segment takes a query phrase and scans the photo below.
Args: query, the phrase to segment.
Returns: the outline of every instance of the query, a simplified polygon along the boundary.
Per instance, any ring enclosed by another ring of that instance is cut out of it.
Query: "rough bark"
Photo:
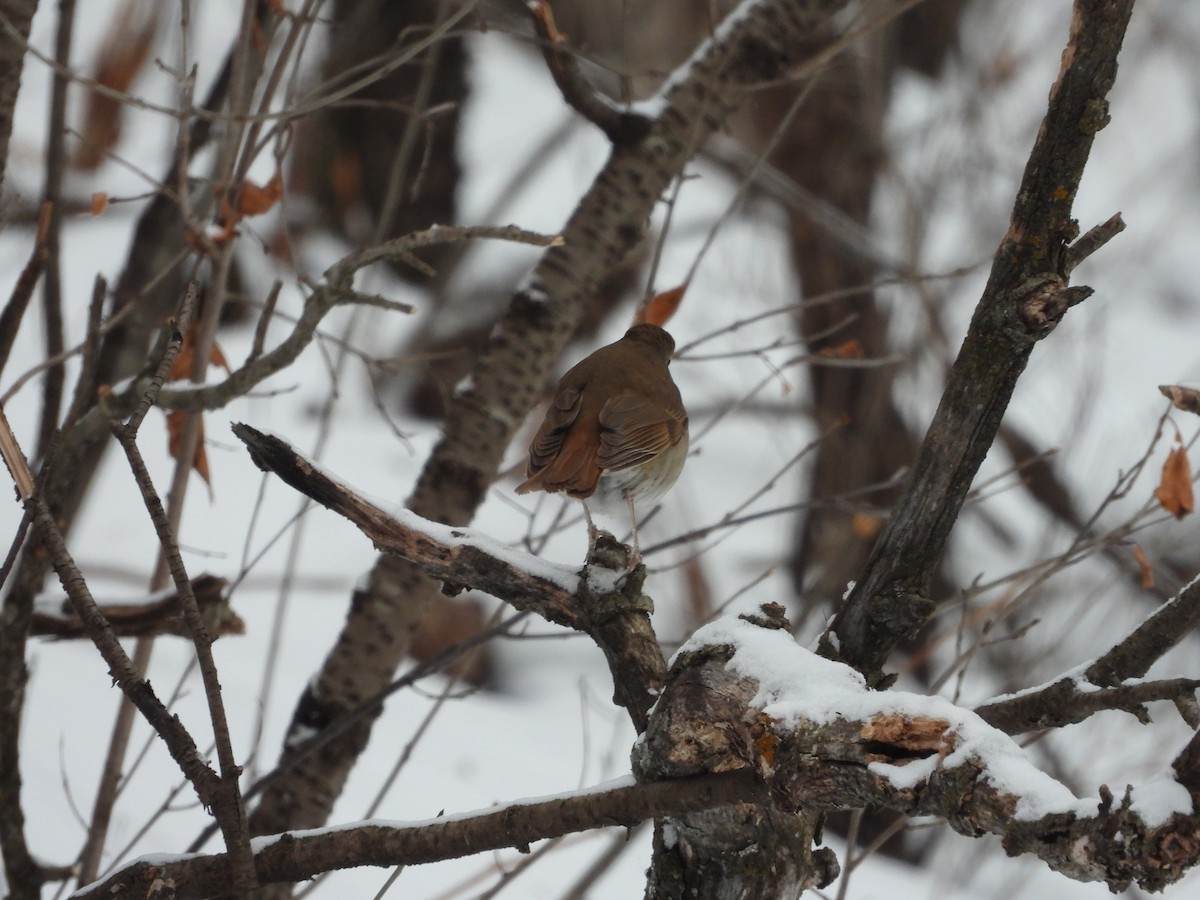
[[[29,36],[32,18],[37,8],[37,0],[1,0],[0,13],[6,26],[0,33],[0,188],[3,188],[15,107],[19,91],[25,53],[25,46]]]
[[[789,809],[747,800],[737,804],[687,815],[668,817],[657,823],[652,866],[645,896],[649,900],[684,898],[691,900],[766,900],[800,896],[806,889],[823,887],[837,877],[839,867],[831,851],[814,847],[820,828],[820,817],[795,805]],[[747,715],[748,698],[737,675],[716,661],[707,666],[675,665],[669,677],[669,692],[655,709],[646,738],[634,750],[634,770],[640,780],[651,782],[679,777],[688,769],[716,772],[741,769],[755,754],[755,735]]]
[[[971,714],[939,698],[870,690],[863,679],[840,664],[821,661],[789,641],[771,640],[772,617],[734,629],[722,623],[711,639],[702,632],[677,656],[645,737],[634,751],[635,776],[646,781],[752,768],[763,780],[777,814],[859,807],[869,803],[913,815],[936,815],[964,836],[1000,835],[1008,855],[1030,854],[1076,881],[1103,881],[1115,892],[1134,884],[1156,891],[1178,880],[1200,860],[1200,774],[1197,770],[1200,736],[1194,737],[1175,759],[1172,773],[1188,802],[1169,815],[1143,818],[1129,788],[1121,801],[1102,785],[1095,801],[1075,800],[1069,791],[1035,770],[1022,751]],[[708,833],[696,830],[680,835],[677,852],[708,858],[716,882],[737,880],[742,860],[719,858]],[[670,896],[761,896],[751,881],[747,894],[689,893]]]

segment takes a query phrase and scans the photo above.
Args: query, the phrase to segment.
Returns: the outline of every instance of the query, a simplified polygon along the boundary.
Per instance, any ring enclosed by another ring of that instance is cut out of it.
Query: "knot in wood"
[[[774,602],[769,602],[760,605],[758,613],[746,613],[739,616],[742,620],[766,629],[792,631],[792,626],[786,615],[785,607],[781,604]]]
[[[1093,289],[1085,286],[1069,287],[1060,275],[1047,273],[1033,276],[1025,280],[1014,291],[1018,315],[1026,336],[1038,340],[1053,330],[1068,309],[1091,296]]]

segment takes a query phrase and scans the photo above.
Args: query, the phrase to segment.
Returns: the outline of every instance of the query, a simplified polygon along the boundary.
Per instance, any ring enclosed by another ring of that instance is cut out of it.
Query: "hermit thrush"
[[[688,449],[688,416],[667,366],[675,345],[671,336],[657,325],[637,324],[619,340],[597,350],[569,370],[560,381],[545,417],[530,445],[527,478],[516,490],[518,494],[537,490],[558,493],[583,501],[586,515],[590,502],[597,511],[613,514],[626,505],[632,518],[635,501],[645,507],[657,501],[671,488],[682,470]]]

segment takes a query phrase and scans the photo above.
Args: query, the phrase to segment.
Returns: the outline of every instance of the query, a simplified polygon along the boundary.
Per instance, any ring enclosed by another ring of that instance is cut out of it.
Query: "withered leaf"
[[[195,354],[195,345],[197,324],[193,323],[183,338],[182,347],[173,362],[167,377],[167,381],[178,381],[190,379],[194,368]],[[208,363],[222,368],[227,372],[231,371],[229,364],[218,344],[214,339],[208,355]]]
[[[1200,415],[1200,390],[1178,385],[1160,385],[1159,390],[1178,409]]]
[[[266,185],[260,186],[248,180],[243,182],[237,196],[237,211],[243,217],[263,214],[272,208],[279,200],[282,194],[282,178],[277,172]]]
[[[860,341],[855,338],[851,338],[836,346],[822,348],[817,352],[819,356],[836,359],[861,359],[865,358],[865,352]]]
[[[686,282],[678,286],[658,294],[649,299],[641,308],[636,317],[637,323],[645,323],[663,327],[670,320],[677,310],[688,287]]]
[[[1144,553],[1138,544],[1134,543],[1132,547],[1133,556],[1139,568],[1141,586],[1146,589],[1153,589],[1155,581],[1152,569],[1148,560]]]
[[[183,449],[182,444],[188,416],[194,414],[197,418],[197,442],[191,463],[192,467],[202,478],[211,490],[212,486],[205,448],[203,417],[198,413],[191,413],[184,411],[172,411],[167,413],[168,451],[172,458],[179,462]]]
[[[157,33],[163,4],[126,0],[121,10],[111,18],[112,24],[99,50],[93,79],[97,85],[122,93],[126,93],[149,59]],[[80,141],[73,162],[79,169],[90,170],[97,168],[120,138],[125,105],[120,98],[93,88],[85,101],[84,122],[80,130]]]
[[[1178,442],[1164,463],[1159,486],[1155,490],[1154,495],[1165,509],[1180,520],[1194,510],[1194,498],[1189,461],[1184,446]]]

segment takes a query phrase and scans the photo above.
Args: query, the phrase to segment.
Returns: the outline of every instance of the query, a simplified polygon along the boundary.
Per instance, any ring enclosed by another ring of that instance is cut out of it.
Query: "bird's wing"
[[[530,445],[528,474],[532,474],[548,465],[560,451],[567,434],[579,415],[582,393],[579,389],[571,387],[561,390],[557,393]]]
[[[687,418],[675,415],[655,402],[633,393],[621,393],[607,401],[600,413],[600,445],[597,462],[603,470],[621,470],[642,464],[678,443],[686,430]]]
[[[565,491],[569,496],[582,499],[592,496],[602,472],[596,461],[597,445],[595,435],[596,425],[580,420],[582,391],[573,387],[560,390],[531,444],[526,480],[515,489],[518,494],[538,490],[553,492]]]

